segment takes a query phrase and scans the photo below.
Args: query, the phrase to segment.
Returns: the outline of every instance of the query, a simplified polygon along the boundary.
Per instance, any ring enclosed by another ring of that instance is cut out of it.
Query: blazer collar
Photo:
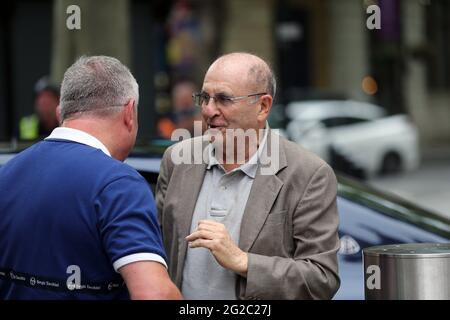
[[[267,152],[262,155],[260,164],[257,175],[253,183],[242,219],[239,242],[239,246],[243,251],[248,252],[251,248],[266,220],[283,185],[283,181],[277,177],[278,172],[287,166],[284,141],[280,136],[271,130],[267,143]]]
[[[195,164],[187,167],[183,174],[182,181],[187,181],[189,185],[187,187],[191,192],[180,192],[180,203],[183,204],[183,214],[179,214],[179,219],[177,223],[179,229],[178,236],[178,242],[179,246],[178,255],[177,275],[179,275],[176,280],[177,284],[181,285],[181,279],[183,272],[184,264],[187,251],[187,242],[184,238],[190,234],[191,223],[197,200],[204,178],[206,171],[206,164]]]

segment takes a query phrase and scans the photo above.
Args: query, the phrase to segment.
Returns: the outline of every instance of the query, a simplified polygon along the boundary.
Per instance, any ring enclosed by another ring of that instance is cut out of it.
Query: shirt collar
[[[60,139],[72,141],[90,146],[94,148],[99,149],[107,155],[111,157],[111,154],[103,143],[93,136],[83,131],[71,128],[65,127],[56,127],[52,132],[45,140],[50,139]]]
[[[239,167],[231,171],[235,171],[240,170],[250,177],[255,178],[258,166],[258,160],[264,149],[266,145],[267,138],[269,129],[268,123],[267,122],[264,130],[264,134],[257,151],[248,161]],[[214,155],[214,148],[211,142],[208,146],[209,150],[208,151],[208,163],[207,170],[211,169],[213,166],[217,165],[220,167],[222,167]]]

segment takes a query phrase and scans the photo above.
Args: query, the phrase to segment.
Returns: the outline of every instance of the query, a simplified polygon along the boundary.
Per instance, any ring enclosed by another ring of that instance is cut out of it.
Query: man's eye
[[[203,102],[205,102],[209,101],[210,97],[207,93],[203,93],[203,95],[202,93],[200,97],[202,101]]]
[[[224,95],[217,95],[216,98],[219,103],[224,104],[230,104],[232,101],[231,97]]]

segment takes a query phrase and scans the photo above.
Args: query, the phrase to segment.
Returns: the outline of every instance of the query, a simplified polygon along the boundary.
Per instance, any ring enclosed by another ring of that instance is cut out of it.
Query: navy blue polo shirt
[[[117,270],[126,264],[137,261],[157,261],[166,266],[166,258],[157,221],[155,203],[150,189],[144,178],[133,168],[110,157],[102,144],[99,148],[78,142],[54,137],[76,134],[81,138],[77,141],[85,141],[92,137],[80,131],[66,128],[57,128],[61,134],[56,134],[20,153],[0,169],[0,299],[105,299],[128,298],[128,292]]]

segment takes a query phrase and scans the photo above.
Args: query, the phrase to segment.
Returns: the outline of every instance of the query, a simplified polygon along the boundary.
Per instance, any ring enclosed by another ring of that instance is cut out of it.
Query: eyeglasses
[[[230,96],[220,93],[214,96],[210,96],[208,93],[204,92],[198,92],[200,93],[195,93],[192,95],[194,102],[195,106],[199,107],[203,107],[203,106],[208,104],[211,98],[213,99],[216,104],[226,107],[231,105],[237,101],[240,100],[256,96],[264,95],[268,93],[264,92],[262,93],[258,93],[242,96],[234,97]]]

